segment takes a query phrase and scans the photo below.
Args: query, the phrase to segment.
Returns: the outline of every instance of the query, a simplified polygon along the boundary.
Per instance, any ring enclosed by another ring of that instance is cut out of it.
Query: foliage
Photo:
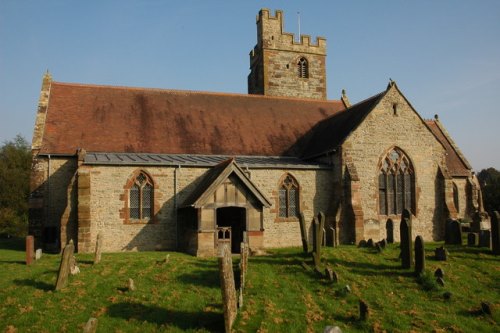
[[[439,266],[445,271],[446,288],[453,296],[447,301],[442,295],[444,289],[425,291],[415,280],[414,272],[400,268],[398,244],[389,244],[383,253],[374,253],[372,249],[343,246],[336,248],[323,248],[323,260],[339,274],[338,284],[319,278],[313,270],[305,270],[300,263],[311,258],[299,248],[274,250],[267,256],[253,257],[249,260],[244,302],[234,327],[234,332],[322,332],[326,325],[338,326],[345,332],[446,332],[499,332],[500,311],[493,311],[492,317],[481,312],[481,302],[489,302],[496,310],[500,305],[500,258],[487,253],[485,249],[449,245],[450,256],[446,262],[432,260],[434,248],[443,243],[426,243],[427,266],[431,273]],[[44,254],[41,260],[28,267],[23,264],[25,253],[19,250],[6,249],[8,240],[0,240],[0,305],[0,332],[11,326],[22,332],[79,332],[91,316],[98,318],[98,332],[217,332],[223,330],[222,300],[216,258],[202,259],[179,253],[171,253],[165,262],[166,252],[104,253],[100,264],[92,265],[92,254],[76,254],[81,273],[70,277],[68,288],[56,293],[54,288],[60,256]],[[370,310],[370,318],[365,322],[359,321],[359,299],[366,301]],[[128,278],[133,279],[138,290],[131,292],[126,290]],[[340,292],[345,285],[350,285],[350,292]]]
[[[18,135],[14,140],[5,142],[0,148],[0,234],[15,235],[21,236],[26,234],[27,230],[28,210],[29,182],[30,175],[31,155],[30,148],[27,142],[22,136]]]
[[[477,176],[479,181],[481,185],[483,196],[483,200],[485,208],[488,212],[495,210],[500,212],[500,172],[494,168],[482,169]]]
[[[429,291],[437,290],[439,286],[438,285],[436,281],[436,279],[432,273],[427,270],[417,276],[417,282],[421,285],[424,290]]]

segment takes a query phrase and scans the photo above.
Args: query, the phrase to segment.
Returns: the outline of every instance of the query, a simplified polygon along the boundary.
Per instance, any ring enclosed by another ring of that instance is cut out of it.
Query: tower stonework
[[[261,9],[256,19],[257,29],[257,44],[250,53],[250,73],[248,77],[248,93],[272,96],[280,96],[319,99],[326,100],[326,39],[318,36],[313,43],[309,35],[300,35],[300,42],[295,41],[295,34],[283,32],[283,11],[275,10],[275,16],[270,16],[269,9]]]

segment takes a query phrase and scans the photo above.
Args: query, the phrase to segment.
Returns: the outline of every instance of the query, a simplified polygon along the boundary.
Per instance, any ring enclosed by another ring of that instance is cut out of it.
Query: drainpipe
[[[45,215],[45,220],[42,226],[42,240],[43,238],[43,230],[44,228],[47,224],[50,217],[50,192],[51,194],[50,185],[50,180],[51,174],[50,176],[51,170],[51,156],[52,155],[48,154],[48,164],[47,183],[47,207]]]
[[[175,247],[177,251],[178,249],[179,238],[178,229],[178,205],[177,196],[178,176],[178,172],[180,172],[181,167],[182,166],[178,165],[177,166],[174,170],[174,201],[174,212],[175,230],[176,238]]]

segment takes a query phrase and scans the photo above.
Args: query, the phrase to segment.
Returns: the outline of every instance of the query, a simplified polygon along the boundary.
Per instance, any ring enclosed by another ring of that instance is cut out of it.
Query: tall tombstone
[[[491,237],[492,253],[496,255],[500,255],[500,215],[498,211],[493,211],[491,214]]]
[[[391,244],[394,243],[394,224],[392,220],[393,219],[388,219],[386,223],[386,232],[387,238],[386,236],[387,242],[387,243]]]
[[[221,256],[219,256],[218,260],[220,276],[221,288],[223,303],[224,314],[225,330],[226,333],[230,333],[237,314],[237,300],[232,262],[231,250],[228,244],[225,244],[221,250]]]
[[[479,247],[482,247],[491,248],[491,230],[480,230],[479,235]]]
[[[313,258],[315,267],[318,268],[320,264],[321,260],[321,247],[323,240],[323,236],[325,217],[321,211],[313,220]]]
[[[98,264],[101,260],[101,254],[103,241],[103,237],[102,233],[98,233],[96,243],[94,260],[94,264]]]
[[[34,236],[30,235],[26,237],[26,265],[31,265],[33,262],[35,256],[34,249]]]
[[[67,286],[68,280],[68,276],[70,272],[70,261],[74,254],[74,245],[73,240],[70,240],[69,244],[66,245],[63,251],[61,259],[60,266],[56,283],[55,290],[59,290]]]
[[[308,251],[308,246],[307,233],[306,229],[305,220],[303,212],[301,212],[299,216],[300,229],[301,235],[302,244],[304,253],[307,253]]]
[[[450,228],[451,235],[450,236],[451,244],[462,245],[462,232],[461,227],[459,222],[455,220],[454,219],[451,223]]]
[[[400,224],[400,233],[401,243],[400,241],[401,250],[402,268],[411,268],[413,260],[412,255],[412,249],[411,226],[409,218],[404,218]]]
[[[467,236],[467,246],[472,247],[474,247],[478,245],[478,233],[470,232],[469,232]]]
[[[415,273],[417,276],[423,273],[425,269],[425,256],[424,241],[423,239],[420,235],[415,238],[414,250],[415,248]]]

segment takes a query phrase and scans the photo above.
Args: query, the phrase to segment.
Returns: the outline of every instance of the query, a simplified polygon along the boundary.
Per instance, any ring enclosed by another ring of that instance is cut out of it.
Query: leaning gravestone
[[[318,271],[321,261],[321,247],[323,240],[324,224],[325,220],[325,216],[321,211],[313,220],[313,252],[312,254],[314,262],[315,267]]]
[[[410,222],[408,218],[404,218],[400,224],[400,233],[401,243],[400,241],[401,250],[402,268],[411,268],[413,260],[412,255],[412,246],[411,229]]]
[[[237,314],[237,306],[235,285],[233,268],[232,265],[232,258],[230,250],[228,245],[224,245],[221,251],[221,255],[218,259],[220,275],[221,287],[223,302],[224,313],[225,331],[226,333],[230,333]]]
[[[73,256],[74,252],[74,247],[73,240],[70,240],[69,244],[66,245],[63,251],[61,259],[60,266],[56,283],[55,290],[59,290],[67,286],[68,280],[68,276],[70,272],[70,261]]]
[[[301,236],[302,244],[304,253],[307,253],[308,251],[308,247],[307,234],[305,222],[304,214],[301,212],[299,216],[299,220]]]
[[[30,235],[26,237],[26,265],[31,265],[35,256],[34,253],[34,236]]]
[[[418,276],[422,274],[424,272],[425,268],[425,255],[424,242],[423,238],[420,235],[416,237],[415,242],[414,248],[415,250],[415,274]]]
[[[493,211],[491,215],[491,236],[492,250],[493,254],[498,255],[500,255],[500,215],[497,211]]]
[[[102,249],[103,239],[102,233],[98,233],[96,241],[95,253],[94,260],[94,264],[98,264],[101,260],[101,253]]]

